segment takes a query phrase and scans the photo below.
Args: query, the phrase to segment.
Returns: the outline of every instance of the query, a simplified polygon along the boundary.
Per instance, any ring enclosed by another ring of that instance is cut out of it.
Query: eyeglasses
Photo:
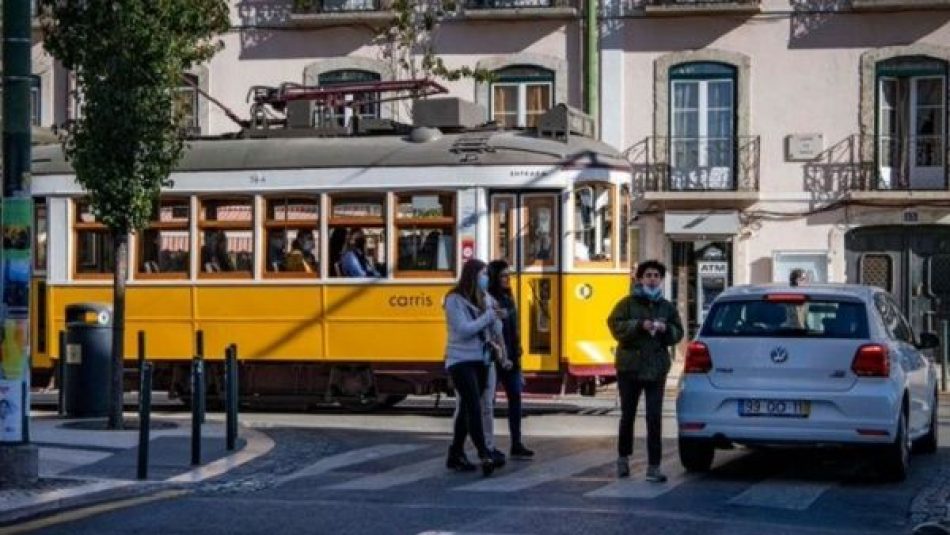
[[[647,279],[652,278],[660,279],[663,278],[661,274],[657,272],[649,271],[643,274],[641,278]]]

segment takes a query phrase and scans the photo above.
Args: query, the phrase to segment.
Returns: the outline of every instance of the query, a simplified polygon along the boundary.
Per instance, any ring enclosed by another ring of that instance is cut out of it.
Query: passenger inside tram
[[[201,256],[202,265],[207,272],[228,272],[236,270],[228,252],[226,235],[222,230],[214,229],[206,232],[205,237],[205,245],[202,247]]]
[[[352,231],[347,241],[347,245],[340,261],[340,270],[343,277],[361,278],[382,276],[372,257],[367,254],[367,241],[365,233],[362,229],[357,228]]]
[[[285,261],[285,267],[286,271],[311,273],[315,271],[317,266],[316,258],[314,253],[315,247],[315,242],[312,232],[300,229],[291,244],[291,250],[287,255]]]

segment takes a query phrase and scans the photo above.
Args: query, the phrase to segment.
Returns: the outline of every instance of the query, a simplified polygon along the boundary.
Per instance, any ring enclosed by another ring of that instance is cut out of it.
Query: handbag
[[[483,345],[483,352],[488,358],[488,362],[497,364],[504,370],[509,370],[513,368],[513,362],[508,358],[507,351],[504,342],[497,339],[496,333],[492,330],[492,326],[490,325],[478,333]],[[473,320],[478,318],[473,311],[471,305],[469,305],[468,311]]]

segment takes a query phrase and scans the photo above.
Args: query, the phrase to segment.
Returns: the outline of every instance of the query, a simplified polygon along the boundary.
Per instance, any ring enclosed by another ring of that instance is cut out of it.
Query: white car
[[[877,447],[884,477],[899,481],[906,476],[912,447],[919,452],[934,452],[937,447],[937,381],[934,363],[920,350],[938,347],[939,339],[933,332],[915,336],[892,296],[880,289],[866,286],[829,284],[801,286],[737,286],[724,291],[714,302],[696,339],[689,344],[677,402],[679,449],[682,464],[689,471],[709,470],[717,447],[728,447],[735,443],[753,445],[859,445]]]

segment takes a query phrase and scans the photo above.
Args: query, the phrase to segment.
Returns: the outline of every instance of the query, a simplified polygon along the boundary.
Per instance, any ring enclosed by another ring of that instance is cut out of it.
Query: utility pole
[[[596,136],[599,140],[601,136],[601,120],[599,96],[600,92],[600,77],[599,73],[600,61],[599,49],[600,45],[600,32],[598,14],[599,0],[587,0],[586,5],[585,38],[585,70],[586,78],[585,82],[586,113],[593,117],[596,125]]]
[[[0,255],[2,262],[0,317],[2,321],[2,360],[0,364],[0,486],[13,485],[35,482],[38,478],[38,450],[29,440],[30,355],[29,350],[29,293],[32,265],[33,224],[31,199],[28,192],[31,161],[31,116],[30,93],[31,88],[32,2],[27,0],[7,0],[2,2],[3,23],[3,91],[2,98],[3,130],[2,134],[3,194],[0,216],[2,227],[2,249]]]

